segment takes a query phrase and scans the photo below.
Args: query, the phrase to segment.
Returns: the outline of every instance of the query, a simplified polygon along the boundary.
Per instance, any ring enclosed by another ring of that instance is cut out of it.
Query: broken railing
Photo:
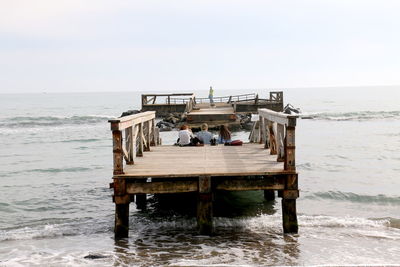
[[[270,149],[270,155],[277,155],[277,161],[284,162],[284,169],[286,170],[295,171],[295,134],[296,120],[299,116],[285,114],[280,112],[276,112],[268,109],[258,109],[259,121],[255,122],[249,138],[251,142],[258,142],[264,144],[264,148]]]
[[[134,164],[134,158],[143,156],[144,151],[150,151],[150,146],[160,145],[161,141],[159,137],[159,131],[155,124],[155,111],[148,111],[140,113],[109,120],[111,127],[113,139],[113,153],[114,175],[125,173],[123,172],[124,167],[123,160],[125,159],[126,164],[130,165]]]

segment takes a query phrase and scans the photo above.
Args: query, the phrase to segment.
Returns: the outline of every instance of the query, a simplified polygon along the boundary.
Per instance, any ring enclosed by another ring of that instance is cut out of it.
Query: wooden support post
[[[295,171],[296,170],[295,159],[295,134],[296,118],[289,118],[289,122],[287,127],[286,128],[285,154],[284,169],[287,170]]]
[[[199,192],[198,196],[197,215],[197,221],[200,234],[205,235],[211,235],[213,232],[213,212],[212,199],[211,180],[211,176],[199,176]]]
[[[283,227],[284,233],[298,233],[298,224],[297,220],[296,203],[296,199],[288,199],[282,198],[282,211]]]
[[[145,194],[136,194],[136,205],[137,209],[145,210],[147,207],[147,195]]]
[[[152,119],[151,122],[151,139],[150,144],[151,146],[155,146],[157,145],[156,128],[155,119]]]
[[[128,194],[126,194],[126,186],[125,179],[115,178],[113,184],[114,190],[115,212],[115,226],[114,231],[116,239],[120,238],[124,238],[128,237],[129,227],[129,208],[130,198]]]
[[[125,144],[128,156],[127,162],[125,162],[129,165],[130,165],[134,164],[133,160],[134,156],[133,145],[133,134],[132,127],[128,127],[130,128],[125,129]]]
[[[137,156],[142,157],[143,155],[144,148],[143,131],[143,123],[139,123],[141,124],[138,124],[139,128],[138,132],[139,140],[139,145],[137,153]]]
[[[113,163],[114,167],[113,171],[114,175],[123,174],[123,162],[122,143],[122,132],[117,130],[115,130],[112,132],[113,138]]]
[[[121,238],[126,238],[128,237],[129,229],[129,203],[125,204],[115,204],[115,228],[114,230],[116,239]]]
[[[277,127],[276,141],[277,149],[277,161],[279,162],[283,162],[284,160],[284,135],[285,127],[283,124],[279,124],[278,122]]]
[[[269,145],[270,153],[271,155],[275,155],[277,154],[276,143],[276,136],[274,132],[274,127],[272,122],[269,122],[268,124],[268,128],[269,138],[268,136],[269,141]]]
[[[265,137],[264,133],[265,135],[264,126],[264,118],[261,116],[259,116],[259,143],[261,144],[265,142]]]
[[[270,201],[275,199],[275,191],[273,190],[264,190],[264,199]]]
[[[299,196],[298,185],[298,174],[290,174],[286,176],[285,190],[281,191],[282,203],[282,211],[283,227],[284,233],[298,233],[298,226],[296,206],[296,200]]]
[[[151,121],[147,121],[146,124],[146,130],[144,134],[145,139],[144,141],[146,145],[145,146],[145,151],[150,151],[151,135],[150,137],[151,129]]]

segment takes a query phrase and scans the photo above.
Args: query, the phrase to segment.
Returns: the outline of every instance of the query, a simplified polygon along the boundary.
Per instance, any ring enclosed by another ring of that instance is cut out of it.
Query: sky
[[[206,89],[210,86],[227,89],[346,86],[400,85],[400,1],[338,0],[295,0],[291,1],[247,0],[243,1],[227,0],[176,1],[72,0],[0,0],[0,93],[45,92],[139,91],[185,91]]]

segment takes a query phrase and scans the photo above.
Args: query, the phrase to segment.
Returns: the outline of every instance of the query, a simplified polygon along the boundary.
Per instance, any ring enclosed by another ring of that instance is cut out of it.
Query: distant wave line
[[[309,119],[323,120],[338,121],[365,121],[369,120],[392,119],[400,119],[400,111],[357,111],[355,112],[336,112],[306,113],[301,115],[302,118]]]
[[[113,116],[101,115],[85,115],[81,116],[21,116],[5,118],[0,120],[0,128],[20,128],[43,127],[49,127],[65,125],[72,125],[91,124],[106,123],[108,119],[114,118]]]

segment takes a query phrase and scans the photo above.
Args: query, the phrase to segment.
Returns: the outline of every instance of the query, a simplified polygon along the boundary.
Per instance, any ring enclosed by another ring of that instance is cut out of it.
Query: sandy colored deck
[[[283,169],[283,162],[276,162],[276,155],[269,155],[269,150],[263,148],[263,145],[251,143],[240,146],[226,146],[222,145],[214,146],[207,145],[199,147],[158,146],[152,147],[150,152],[146,152],[144,156],[135,158],[134,165],[129,165],[124,168],[124,174],[113,177],[135,178],[156,177],[191,177],[203,175],[218,176],[237,176],[260,175],[269,175],[287,173]]]
[[[198,110],[193,110],[187,115],[211,115],[224,114],[228,115],[233,114],[235,114],[234,109],[231,107],[219,107],[215,108],[202,108]]]

